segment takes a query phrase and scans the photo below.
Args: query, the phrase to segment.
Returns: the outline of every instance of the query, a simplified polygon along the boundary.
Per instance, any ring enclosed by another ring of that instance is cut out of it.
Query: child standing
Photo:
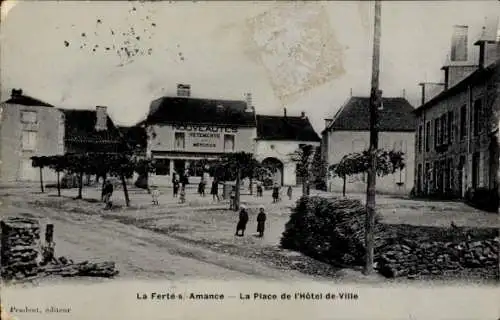
[[[265,227],[265,222],[267,217],[265,211],[264,206],[260,206],[259,209],[259,213],[257,216],[257,232],[259,233],[259,237],[263,238]]]
[[[153,205],[159,205],[159,201],[158,200],[160,193],[157,187],[152,187],[152,191],[151,192]]]
[[[184,184],[181,188],[180,195],[180,203],[185,203],[186,197],[185,185]]]

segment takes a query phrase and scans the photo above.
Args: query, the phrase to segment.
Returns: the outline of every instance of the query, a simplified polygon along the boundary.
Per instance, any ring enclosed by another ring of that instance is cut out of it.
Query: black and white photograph
[[[239,319],[500,319],[498,303],[500,228],[500,1],[6,1],[1,2],[0,55],[0,319],[9,319]]]

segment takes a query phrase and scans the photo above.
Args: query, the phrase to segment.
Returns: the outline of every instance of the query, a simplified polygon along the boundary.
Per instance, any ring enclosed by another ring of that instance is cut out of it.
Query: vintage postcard
[[[0,318],[21,320],[70,319],[270,319],[500,320],[499,256],[500,1],[1,1],[0,56]]]

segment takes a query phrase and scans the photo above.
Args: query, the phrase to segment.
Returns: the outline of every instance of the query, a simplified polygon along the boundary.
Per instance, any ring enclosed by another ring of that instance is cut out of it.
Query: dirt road
[[[148,279],[162,279],[197,278],[226,280],[231,279],[253,279],[257,278],[270,279],[305,279],[305,275],[293,271],[285,272],[267,267],[255,262],[233,256],[214,252],[182,242],[167,235],[154,232],[102,218],[98,215],[84,214],[77,212],[71,212],[44,207],[36,207],[26,202],[22,193],[17,193],[10,190],[8,197],[2,196],[3,202],[0,211],[0,218],[21,214],[30,215],[39,219],[43,222],[53,223],[55,228],[56,255],[67,257],[76,261],[88,260],[99,261],[111,260],[116,262],[121,278]]]

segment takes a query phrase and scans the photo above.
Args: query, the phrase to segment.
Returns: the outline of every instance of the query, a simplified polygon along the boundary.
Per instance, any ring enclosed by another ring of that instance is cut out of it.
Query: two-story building
[[[39,169],[32,167],[31,156],[48,156],[64,153],[64,123],[62,112],[52,105],[24,94],[21,89],[13,89],[10,98],[1,104],[0,141],[0,182],[29,181],[36,181],[39,177]],[[56,175],[52,170],[45,168],[43,174],[47,181],[56,179]]]
[[[0,132],[0,157],[1,161],[0,172],[0,178],[1,182],[26,181],[37,181],[39,177],[39,169],[32,167],[32,156],[49,156],[69,153],[92,152],[120,152],[126,149],[121,135],[106,111],[106,107],[99,106],[94,110],[85,110],[61,109],[37,99],[23,94],[22,89],[14,89],[10,99],[2,103],[2,114]],[[56,173],[49,168],[43,168],[44,181],[51,182],[57,179]]]
[[[275,168],[273,180],[280,185],[290,185],[294,186],[302,183],[301,177],[297,175],[297,164],[290,155],[298,150],[301,144],[306,144],[319,147],[321,140],[303,111],[301,116],[287,116],[285,108],[283,116],[257,115],[257,134],[255,155],[256,159],[264,164]]]
[[[255,110],[248,101],[193,98],[190,94],[190,87],[179,85],[178,90],[178,95],[173,97],[163,97],[153,101],[146,119],[140,124],[146,127],[148,137],[146,155],[155,161],[156,173],[151,176],[152,183],[161,185],[170,184],[173,172],[182,173],[187,169],[191,177],[200,177],[203,173],[203,165],[205,160],[214,160],[226,153],[243,152],[254,153],[255,147],[256,129]]]
[[[400,151],[405,154],[405,168],[387,176],[377,178],[376,186],[377,192],[389,194],[408,194],[413,187],[414,173],[415,117],[413,113],[414,107],[403,97],[384,97],[379,111],[378,134],[379,140],[378,145],[380,149]],[[325,128],[322,133],[322,150],[324,158],[329,166],[339,163],[344,156],[351,153],[361,152],[369,148],[370,126],[370,99],[366,97],[350,97],[347,102],[343,105],[332,119],[326,119]],[[346,192],[366,192],[366,173],[348,177],[345,188]],[[329,191],[342,192],[344,183],[343,178],[328,176],[327,187]]]
[[[472,69],[470,65],[451,65],[443,67],[444,73],[444,90],[415,110],[417,121],[415,162],[415,179],[416,193],[420,195],[434,195],[455,198],[463,198],[468,189],[486,188],[491,189],[497,188],[498,159],[498,146],[494,137],[498,122],[497,113],[498,107],[498,82],[500,47],[496,40],[483,40],[475,42],[479,47],[479,61]]]

